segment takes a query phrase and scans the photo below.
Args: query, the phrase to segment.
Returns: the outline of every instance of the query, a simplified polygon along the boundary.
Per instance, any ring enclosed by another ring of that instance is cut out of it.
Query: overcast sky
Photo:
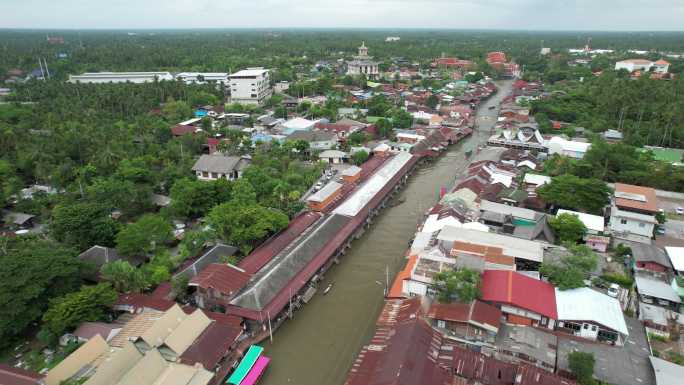
[[[458,28],[549,30],[684,30],[684,0],[416,0],[0,0],[0,28],[255,28],[307,27],[400,28]]]

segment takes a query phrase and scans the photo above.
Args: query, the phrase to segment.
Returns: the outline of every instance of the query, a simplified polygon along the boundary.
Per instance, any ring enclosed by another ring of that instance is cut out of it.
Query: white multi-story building
[[[379,75],[379,63],[372,60],[374,58],[368,55],[368,49],[365,45],[365,42],[362,42],[362,46],[358,47],[358,55],[354,56],[354,60],[347,62],[347,75],[365,75],[369,79],[377,79]]]
[[[233,103],[248,104],[255,104],[260,105],[273,94],[272,88],[270,82],[269,70],[259,67],[257,68],[249,68],[230,75],[229,74],[231,95],[231,100]]]
[[[128,82],[133,83],[143,83],[166,80],[171,81],[175,78],[168,72],[97,72],[95,73],[84,73],[80,75],[69,75],[69,82],[74,83],[91,83],[95,84],[102,83],[124,83]]]
[[[627,239],[639,242],[650,243],[653,235],[654,228],[658,223],[655,216],[658,212],[658,202],[654,188],[615,183],[615,192],[612,201],[610,223],[609,225],[614,237],[623,239]]]

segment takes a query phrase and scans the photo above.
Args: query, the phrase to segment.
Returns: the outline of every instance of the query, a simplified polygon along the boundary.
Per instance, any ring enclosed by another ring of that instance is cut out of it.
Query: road
[[[512,81],[497,82],[500,91],[478,109],[478,129],[469,138],[454,146],[436,161],[415,171],[399,198],[405,199],[405,203],[385,209],[376,219],[372,227],[358,240],[341,260],[340,264],[329,271],[321,287],[325,287],[327,282],[335,281],[334,289],[327,295],[318,294],[275,333],[273,342],[264,341],[265,354],[272,358],[271,365],[261,381],[262,385],[317,385],[342,384],[352,363],[361,347],[367,342],[373,333],[376,320],[383,304],[383,288],[388,277],[391,285],[394,276],[405,264],[404,254],[416,230],[418,220],[437,200],[441,186],[451,186],[456,175],[461,174],[469,162],[465,158],[464,152],[485,143],[496,120],[497,109],[488,110],[488,106],[497,105],[510,91]]]

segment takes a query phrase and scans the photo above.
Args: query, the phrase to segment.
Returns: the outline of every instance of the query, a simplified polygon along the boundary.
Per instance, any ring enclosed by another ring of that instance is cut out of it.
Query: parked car
[[[678,215],[684,215],[684,207],[678,207],[675,209],[675,213]]]
[[[607,293],[610,296],[615,298],[618,296],[619,290],[619,285],[614,283],[611,283],[609,287]]]
[[[664,226],[660,225],[656,227],[656,234],[660,235],[664,235],[666,232],[666,230]]]

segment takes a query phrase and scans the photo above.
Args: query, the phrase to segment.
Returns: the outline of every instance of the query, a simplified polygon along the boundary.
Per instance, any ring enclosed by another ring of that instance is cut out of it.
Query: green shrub
[[[668,338],[657,334],[649,333],[648,332],[648,336],[650,340],[658,341],[659,342],[666,343],[670,340]]]
[[[601,278],[609,282],[615,283],[627,289],[631,288],[634,282],[633,278],[627,275],[618,273],[609,273],[601,275]]]

